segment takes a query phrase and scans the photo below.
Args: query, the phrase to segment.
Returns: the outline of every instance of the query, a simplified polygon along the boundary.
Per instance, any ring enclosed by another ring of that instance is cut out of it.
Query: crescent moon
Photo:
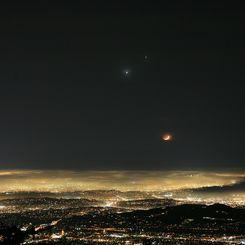
[[[166,141],[171,141],[172,139],[172,135],[170,134],[164,134],[162,137],[163,140]]]

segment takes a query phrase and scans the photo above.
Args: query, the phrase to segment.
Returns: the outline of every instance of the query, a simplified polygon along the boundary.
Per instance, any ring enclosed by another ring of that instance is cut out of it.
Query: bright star
[[[130,70],[124,70],[123,72],[125,77],[128,77],[130,74]]]

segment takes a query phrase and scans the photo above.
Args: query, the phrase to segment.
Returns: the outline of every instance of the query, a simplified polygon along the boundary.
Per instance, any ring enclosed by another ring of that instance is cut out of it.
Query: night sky
[[[245,118],[244,111],[245,99],[244,92],[245,71],[244,67],[245,47],[245,14],[240,1],[201,1],[145,1],[74,1],[2,1],[0,5],[0,163],[0,169],[14,168],[107,170],[126,169],[179,169],[242,168],[245,163]],[[173,135],[173,141],[163,141],[161,137],[166,131]]]

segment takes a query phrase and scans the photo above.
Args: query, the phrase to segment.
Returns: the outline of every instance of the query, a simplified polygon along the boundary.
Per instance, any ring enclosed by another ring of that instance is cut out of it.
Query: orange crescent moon
[[[163,140],[166,141],[171,141],[172,139],[172,135],[168,133],[169,134],[164,134],[162,137]]]

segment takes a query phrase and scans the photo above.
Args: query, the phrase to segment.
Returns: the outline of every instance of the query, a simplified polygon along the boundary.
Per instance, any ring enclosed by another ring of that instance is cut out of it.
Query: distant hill
[[[145,231],[162,232],[171,231],[169,232],[197,233],[204,234],[202,233],[213,231],[212,232],[232,234],[245,234],[245,210],[231,207],[220,204],[209,205],[187,204],[180,205],[163,208],[157,208],[146,210],[138,210],[130,212],[118,213],[111,213],[110,211],[96,214],[89,214],[81,216],[73,216],[63,220],[61,223],[64,227],[65,223],[76,225],[81,225],[84,227],[105,227],[128,228],[134,231],[144,230]]]
[[[126,217],[137,218],[143,217],[147,219],[154,220],[158,219],[165,223],[177,223],[181,222],[186,219],[192,219],[196,221],[205,220],[218,220],[229,221],[233,220],[236,221],[245,222],[245,210],[241,209],[234,208],[221,204],[208,205],[188,204],[182,204],[184,205],[179,205],[165,208],[165,209],[160,208],[148,210],[142,210],[134,211],[129,213],[121,214]]]

